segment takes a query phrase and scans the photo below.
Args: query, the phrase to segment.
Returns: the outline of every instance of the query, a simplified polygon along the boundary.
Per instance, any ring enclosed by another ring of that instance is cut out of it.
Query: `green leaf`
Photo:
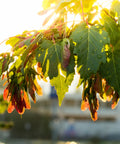
[[[50,80],[51,79],[54,77],[58,76],[58,72],[59,66],[61,62],[61,57],[62,45],[59,43],[54,44],[53,42],[48,40],[44,40],[40,46],[40,47],[36,54],[36,58],[38,62],[40,62],[42,67],[43,73],[45,76],[49,76]]]
[[[120,26],[120,1],[118,0],[114,0],[111,6],[111,11],[113,11],[114,12],[116,17],[118,17],[118,22]]]
[[[40,46],[40,47],[36,53],[36,57],[37,61],[41,63],[42,69],[44,76],[49,76],[51,85],[56,87],[55,88],[58,96],[59,104],[60,105],[61,105],[66,92],[68,91],[69,86],[73,80],[74,74],[74,68],[75,64],[74,60],[73,49],[74,47],[71,45],[70,49],[72,53],[70,57],[70,62],[66,69],[67,71],[61,69],[62,54],[63,48],[63,44],[62,42],[54,43],[48,40],[44,40]]]
[[[79,73],[80,71],[81,78],[87,79],[92,74],[97,72],[99,68],[99,66],[102,62],[105,63],[106,61],[105,48],[105,44],[109,43],[109,41],[108,36],[106,32],[102,30],[100,26],[91,26],[89,29],[88,26],[84,23],[80,23],[82,24],[78,25],[72,33],[71,37],[69,38],[73,39],[75,46],[74,52],[78,57],[77,61],[78,69]]]
[[[61,106],[63,100],[66,92],[68,91],[69,86],[73,80],[73,76],[75,75],[71,74],[66,78],[65,74],[64,76],[60,74],[58,76],[53,78],[53,79],[50,80],[51,85],[55,87],[58,97],[59,102],[59,106]]]
[[[74,52],[73,54],[74,48],[73,41],[70,41],[70,48],[71,56],[70,57],[69,64],[66,69],[67,73],[67,76],[69,76],[69,74],[75,74],[75,61]]]
[[[120,51],[119,46],[120,48],[120,41],[117,45],[116,43],[116,46],[107,52],[107,61],[106,63],[101,65],[100,69],[100,73],[102,77],[106,79],[109,85],[111,85],[120,95]]]
[[[114,45],[117,43],[118,39],[120,39],[120,36],[118,27],[115,21],[110,15],[110,14],[107,10],[103,10],[101,13],[102,20],[101,18],[104,28],[105,26],[105,29],[108,33],[110,38],[110,42],[113,46]]]

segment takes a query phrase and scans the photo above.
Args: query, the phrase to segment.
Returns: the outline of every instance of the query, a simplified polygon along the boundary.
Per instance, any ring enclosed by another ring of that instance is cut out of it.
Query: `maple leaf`
[[[67,67],[66,66],[67,77],[67,79],[70,74],[72,78],[73,77],[74,77],[75,71],[75,64],[76,66],[75,62],[75,58],[74,53],[73,54],[74,48],[73,41],[70,41],[70,52],[69,63]],[[73,75],[74,76],[72,76],[72,75]],[[72,80],[71,81],[72,83]]]
[[[107,37],[107,33],[105,31],[101,30],[100,26],[91,26],[89,29],[88,26],[85,24],[87,23],[82,23],[78,25],[72,33],[71,37],[70,38],[74,41],[75,45],[74,53],[78,56],[77,62],[78,64],[78,72],[80,72],[81,78],[87,79],[90,75],[97,72],[101,63],[105,63],[106,61],[105,47],[104,49],[105,44],[109,43],[109,41]]]
[[[105,64],[101,64],[100,70],[99,70],[101,75],[102,75],[103,78],[105,78],[109,85],[115,89],[118,93],[119,95],[120,93],[120,75],[119,77],[120,73],[120,64],[119,66],[120,58],[120,51],[119,49],[120,45],[120,41],[115,47],[111,48],[112,49],[108,51],[107,54],[107,60]]]
[[[51,85],[55,87],[58,97],[59,103],[59,105],[60,107],[65,96],[65,93],[68,92],[69,85],[70,85],[73,79],[73,75],[72,74],[67,77],[67,78],[64,76],[60,74],[58,76],[53,78],[53,79],[50,80]]]
[[[100,93],[100,98],[106,101],[110,101],[112,98],[112,108],[115,108],[119,100],[120,96],[120,68],[119,64],[120,60],[120,13],[120,2],[117,0],[113,0],[113,2],[110,10],[104,9],[101,12],[101,16],[100,21],[96,21],[92,22],[95,16],[97,16],[99,5],[94,8],[93,3],[97,0],[92,0],[88,1],[84,0],[43,0],[43,7],[44,9],[41,14],[46,14],[51,8],[53,11],[44,21],[43,25],[47,23],[52,17],[53,19],[55,13],[60,15],[47,30],[33,31],[26,31],[19,35],[9,38],[6,42],[6,44],[10,44],[12,47],[12,54],[5,53],[0,55],[0,75],[3,79],[6,74],[8,84],[4,91],[3,98],[9,102],[8,111],[10,114],[15,108],[19,114],[23,114],[26,109],[30,109],[31,107],[29,99],[29,95],[31,96],[34,102],[36,102],[35,94],[42,95],[42,90],[37,81],[36,78],[42,79],[46,81],[46,77],[49,77],[51,85],[55,87],[58,97],[60,107],[67,91],[74,77],[75,71],[75,66],[77,66],[77,71],[80,75],[80,80],[78,86],[84,84],[83,88],[84,88],[82,100],[81,109],[84,110],[89,109],[93,120],[97,120],[97,113],[99,106],[99,104],[96,93]],[[73,20],[73,24],[70,29],[67,26],[68,20],[66,15],[70,13],[75,15],[79,14],[83,17],[83,21],[80,22],[81,24],[76,25],[76,20]],[[51,7],[53,3],[55,6]],[[13,62],[12,65],[9,63]],[[49,7],[49,10],[46,9]],[[27,91],[29,94],[28,96]]]
[[[115,13],[113,14],[118,17],[118,22],[120,25],[120,1],[119,0],[115,0],[112,2],[111,9],[110,10]]]
[[[62,42],[60,42],[54,43],[48,40],[44,40],[40,46],[40,47],[37,52],[36,58],[38,62],[40,62],[42,68],[43,74],[45,77],[49,76],[51,85],[56,87],[54,88],[56,89],[59,101],[59,105],[61,105],[65,94],[68,90],[69,86],[71,83],[73,79],[74,73],[74,66],[75,66],[74,62],[73,53],[71,56],[69,61],[69,65],[67,65],[66,70],[68,69],[71,71],[65,71],[61,69],[61,64],[63,55],[62,50],[63,52],[63,47]],[[63,72],[63,75],[61,75],[60,71]],[[72,45],[70,49],[73,49]]]
[[[40,46],[40,47],[37,52],[36,55],[36,57],[37,61],[41,63],[41,68],[42,66],[43,75],[46,76],[44,77],[49,76],[50,79],[52,79],[52,78],[57,76],[58,74],[59,64],[60,66],[61,61],[61,57],[62,45],[59,43],[55,43],[55,44],[52,42],[48,40],[44,40]]]
[[[110,43],[113,45],[115,45],[120,38],[120,35],[118,26],[115,20],[116,19],[114,19],[108,15],[110,15],[110,14],[108,10],[103,10],[101,13],[101,19],[102,23],[105,28],[106,32],[107,31],[110,38]]]
[[[67,69],[61,69],[60,67],[58,74],[58,76],[53,78],[50,82],[52,86],[54,86],[56,90],[58,97],[59,102],[59,106],[61,106],[62,103],[65,96],[65,93],[68,92],[68,89],[72,82],[74,77],[75,71],[74,69],[75,65],[74,57],[73,52],[74,46],[73,48],[73,43],[71,42],[70,46],[70,50],[71,54],[69,59],[69,63],[67,67],[65,68]],[[63,75],[60,74],[62,73]]]

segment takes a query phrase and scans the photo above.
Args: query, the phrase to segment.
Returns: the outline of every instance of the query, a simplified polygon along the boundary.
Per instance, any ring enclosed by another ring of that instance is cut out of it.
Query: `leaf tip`
[[[95,121],[98,119],[97,112],[96,113],[95,111],[94,116],[92,116],[92,120]]]

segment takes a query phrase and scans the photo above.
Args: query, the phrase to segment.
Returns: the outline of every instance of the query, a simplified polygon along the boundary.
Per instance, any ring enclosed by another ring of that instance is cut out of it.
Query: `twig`
[[[82,11],[83,22],[84,21],[85,21],[87,25],[88,27],[88,23],[87,19],[85,20],[84,13],[82,0],[80,0]]]

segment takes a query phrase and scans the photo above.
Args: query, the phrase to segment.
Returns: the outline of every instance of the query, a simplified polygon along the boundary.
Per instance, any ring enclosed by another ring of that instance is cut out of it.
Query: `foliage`
[[[0,74],[2,78],[7,77],[7,85],[4,91],[3,99],[9,101],[8,112],[11,113],[15,109],[21,114],[23,114],[25,109],[30,109],[29,95],[31,96],[34,102],[36,103],[35,94],[42,95],[42,90],[37,81],[38,78],[47,81],[46,78],[49,77],[50,82],[53,87],[54,85],[58,95],[59,105],[61,105],[65,94],[67,92],[70,85],[73,80],[75,73],[75,67],[77,67],[77,73],[80,74],[80,78],[79,85],[83,84],[83,92],[81,108],[83,110],[89,109],[91,113],[91,116],[94,121],[97,120],[97,111],[99,108],[99,97],[104,101],[108,101],[112,100],[112,109],[115,108],[119,100],[120,94],[120,63],[119,65],[120,57],[120,11],[119,13],[120,6],[120,2],[117,0],[113,0],[110,10],[103,8],[98,5],[93,5],[97,0],[92,0],[88,1],[84,0],[43,0],[43,6],[44,10],[39,13],[43,14],[49,12],[49,10],[54,8],[54,12],[47,17],[44,22],[44,25],[50,20],[54,13],[59,14],[59,17],[55,19],[51,26],[46,30],[32,31],[26,31],[19,35],[9,38],[5,43],[12,46],[12,53],[4,53],[0,55]],[[69,12],[76,15],[80,14],[82,18],[79,24],[77,24],[73,21],[71,28],[67,26],[68,23],[67,18],[68,11]],[[101,7],[102,10],[99,12],[101,16],[97,21],[93,19],[98,15],[98,11]],[[50,7],[52,3],[54,6]]]

